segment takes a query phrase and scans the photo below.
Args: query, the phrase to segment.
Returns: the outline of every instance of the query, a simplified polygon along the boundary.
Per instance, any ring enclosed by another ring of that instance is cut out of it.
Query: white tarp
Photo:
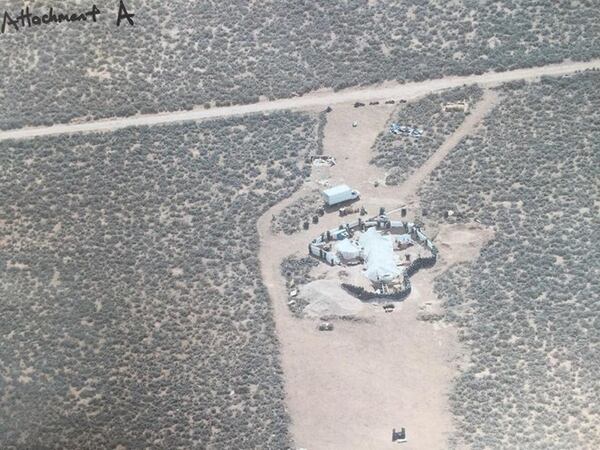
[[[366,269],[365,274],[372,282],[390,282],[402,274],[396,265],[393,247],[393,240],[388,236],[383,236],[373,227],[362,233],[359,239],[359,243],[362,248],[362,255],[366,262]]]
[[[336,250],[343,259],[348,260],[352,260],[358,258],[360,255],[360,250],[353,242],[346,238],[336,244]]]
[[[414,243],[410,234],[401,234],[403,235],[399,235],[395,236],[395,240],[402,245],[410,245]]]

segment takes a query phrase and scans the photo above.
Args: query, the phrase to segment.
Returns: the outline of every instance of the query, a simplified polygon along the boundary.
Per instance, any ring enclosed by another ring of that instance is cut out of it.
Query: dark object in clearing
[[[396,432],[395,427],[392,432],[392,442],[396,442],[400,443],[405,442],[407,441],[405,428],[403,426],[400,431]]]
[[[339,209],[339,216],[343,217],[344,216],[355,213],[360,212],[360,209],[357,207],[347,206]]]
[[[317,224],[319,221],[319,217],[318,215],[314,215],[312,218],[312,220],[313,224]]]
[[[330,322],[326,322],[319,324],[318,329],[320,331],[332,331],[334,327],[332,323]]]
[[[329,105],[325,110],[326,113],[328,113],[332,111],[332,109]]]
[[[389,100],[385,101],[385,104],[395,104],[395,101],[393,100]]]
[[[402,99],[398,101],[400,102],[398,103],[407,103],[407,100],[403,99]]]
[[[361,107],[366,105],[365,104],[360,102],[356,102],[354,105],[355,108]]]
[[[370,105],[378,105],[379,103],[379,101],[373,101],[368,104]]]
[[[387,303],[389,304],[384,304],[383,307],[384,311],[387,313],[393,312],[394,308],[395,310],[395,305],[391,303]]]
[[[306,230],[310,229],[309,228],[309,224],[310,225],[308,220],[304,221],[303,225],[303,229]]]

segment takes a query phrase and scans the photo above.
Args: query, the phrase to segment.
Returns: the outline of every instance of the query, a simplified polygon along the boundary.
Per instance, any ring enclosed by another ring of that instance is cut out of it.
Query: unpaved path
[[[279,269],[282,259],[290,254],[305,255],[307,242],[323,230],[337,226],[341,219],[334,213],[326,214],[317,225],[291,236],[273,235],[269,228],[272,215],[327,180],[332,184],[344,181],[363,192],[361,201],[373,215],[379,206],[393,208],[406,203],[409,197],[415,202],[418,185],[462,138],[469,133],[493,106],[496,94],[487,92],[458,130],[401,186],[374,186],[374,180],[383,180],[385,173],[368,163],[372,158],[371,147],[377,135],[384,127],[394,107],[386,105],[355,109],[350,105],[339,105],[328,116],[324,141],[325,153],[336,157],[337,165],[331,168],[318,168],[300,191],[267,211],[258,222],[260,241],[259,255],[263,279],[272,300],[285,377],[286,405],[292,419],[291,431],[297,446],[310,450],[333,449],[372,449],[381,450],[397,448],[391,441],[391,428],[404,426],[408,429],[409,442],[402,446],[407,449],[443,449],[453,428],[447,404],[447,394],[460,361],[461,351],[454,327],[441,323],[434,324],[417,320],[420,312],[438,312],[440,305],[432,287],[433,279],[455,262],[472,259],[492,234],[476,224],[468,226],[441,226],[439,235],[446,240],[441,260],[433,269],[421,272],[412,279],[413,293],[389,315],[373,305],[368,313],[371,323],[335,322],[335,331],[328,333],[317,332],[315,320],[293,318],[287,306],[287,290]],[[320,265],[318,271],[326,274],[327,279],[337,279],[339,271]],[[351,127],[353,121],[358,121],[358,128]]]
[[[35,127],[4,131],[0,131],[0,141],[8,139],[18,139],[60,134],[109,131],[126,127],[164,124],[213,118],[291,109],[300,109],[309,110],[338,104],[402,98],[411,99],[437,90],[441,90],[467,84],[479,84],[483,86],[489,86],[513,80],[530,80],[546,75],[561,75],[600,67],[600,60],[596,59],[588,62],[567,62],[538,67],[501,72],[489,72],[479,75],[445,77],[439,79],[401,84],[397,82],[387,82],[377,86],[353,88],[336,92],[329,90],[318,91],[304,96],[261,102],[245,105],[238,105],[206,109],[200,108],[192,110],[142,115],[81,123],[59,124],[48,127]]]
[[[407,198],[414,196],[422,182],[429,176],[448,154],[466,136],[473,133],[475,129],[489,112],[495,107],[499,100],[499,96],[497,92],[489,89],[484,91],[483,97],[463,122],[425,162],[424,164],[414,171],[404,183],[399,187],[398,192],[402,197]]]

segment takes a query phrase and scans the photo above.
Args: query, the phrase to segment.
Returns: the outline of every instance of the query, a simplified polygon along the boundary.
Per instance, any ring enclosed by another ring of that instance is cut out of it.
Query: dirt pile
[[[309,302],[304,311],[307,317],[340,316],[351,316],[358,315],[365,310],[365,305],[359,300],[346,293],[341,287],[339,282],[334,280],[317,280],[300,287],[300,297]]]

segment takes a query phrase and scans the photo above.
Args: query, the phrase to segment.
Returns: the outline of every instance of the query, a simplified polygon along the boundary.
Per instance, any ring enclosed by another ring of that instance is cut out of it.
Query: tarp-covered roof
[[[336,244],[336,250],[343,258],[348,260],[358,258],[360,255],[360,249],[353,242],[348,239],[344,239]]]
[[[390,282],[401,274],[401,270],[396,266],[393,249],[393,240],[388,236],[384,236],[377,231],[374,227],[371,227],[359,237],[359,243],[362,248],[362,253],[366,263],[366,269],[365,274],[372,282]]]

